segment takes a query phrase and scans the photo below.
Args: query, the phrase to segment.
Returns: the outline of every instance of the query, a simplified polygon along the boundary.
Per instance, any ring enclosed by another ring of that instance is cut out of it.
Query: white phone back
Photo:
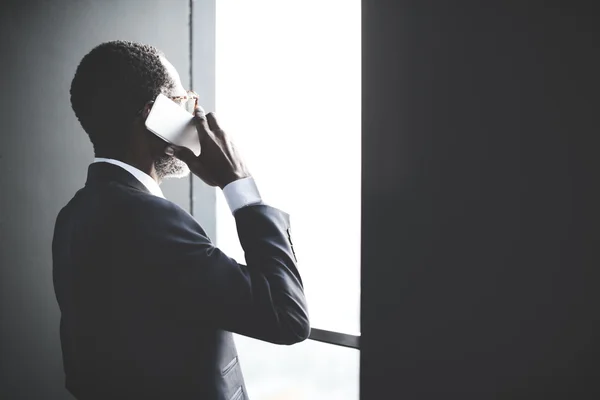
[[[167,142],[178,146],[182,146],[191,150],[196,156],[200,156],[201,148],[199,138],[194,121],[194,116],[181,107],[172,100],[163,94],[159,94],[154,103],[145,123],[147,129]]]

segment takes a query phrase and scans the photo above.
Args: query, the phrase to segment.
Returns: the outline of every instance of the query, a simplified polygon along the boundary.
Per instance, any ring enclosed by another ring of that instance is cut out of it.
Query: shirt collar
[[[150,193],[158,197],[165,198],[162,191],[159,186],[157,182],[151,177],[142,171],[130,165],[125,163],[118,160],[106,158],[100,158],[96,157],[94,160],[94,163],[99,162],[104,162],[119,166],[125,170],[130,173],[137,179],[147,188]]]

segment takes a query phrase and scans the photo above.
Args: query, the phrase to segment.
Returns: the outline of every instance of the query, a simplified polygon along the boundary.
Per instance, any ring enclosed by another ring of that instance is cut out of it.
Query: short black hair
[[[83,128],[90,137],[96,155],[121,155],[124,151],[128,133],[137,113],[148,101],[152,101],[162,92],[173,88],[174,84],[160,60],[164,54],[153,46],[127,41],[118,40],[100,44],[83,57],[72,80],[70,92],[72,107]]]

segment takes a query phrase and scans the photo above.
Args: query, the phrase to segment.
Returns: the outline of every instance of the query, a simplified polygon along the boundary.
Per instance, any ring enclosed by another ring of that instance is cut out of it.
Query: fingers
[[[201,106],[197,106],[194,111],[194,119],[200,140],[201,143],[205,142],[210,135],[210,129],[207,123],[205,113]]]
[[[214,113],[210,111],[207,115],[204,110],[201,106],[196,106],[194,113],[195,118],[198,122],[201,127],[208,131],[209,130],[215,133],[221,129],[217,121]]]
[[[206,114],[206,119],[208,123],[208,125],[210,129],[211,130],[216,133],[216,132],[221,131],[221,129],[217,121],[214,112],[209,112],[211,113]]]
[[[194,111],[194,116],[199,119],[205,119],[205,112],[203,108],[201,106],[197,105]]]

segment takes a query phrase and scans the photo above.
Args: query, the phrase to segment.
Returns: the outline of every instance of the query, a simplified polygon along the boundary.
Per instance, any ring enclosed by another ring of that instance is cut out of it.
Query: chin
[[[155,161],[155,169],[159,179],[176,178],[182,178],[188,176],[190,172],[189,167],[182,161],[174,157],[170,156],[165,156]]]
[[[185,166],[179,170],[165,176],[165,178],[183,178],[189,176],[190,172],[189,167],[188,169],[187,165],[183,165]]]

